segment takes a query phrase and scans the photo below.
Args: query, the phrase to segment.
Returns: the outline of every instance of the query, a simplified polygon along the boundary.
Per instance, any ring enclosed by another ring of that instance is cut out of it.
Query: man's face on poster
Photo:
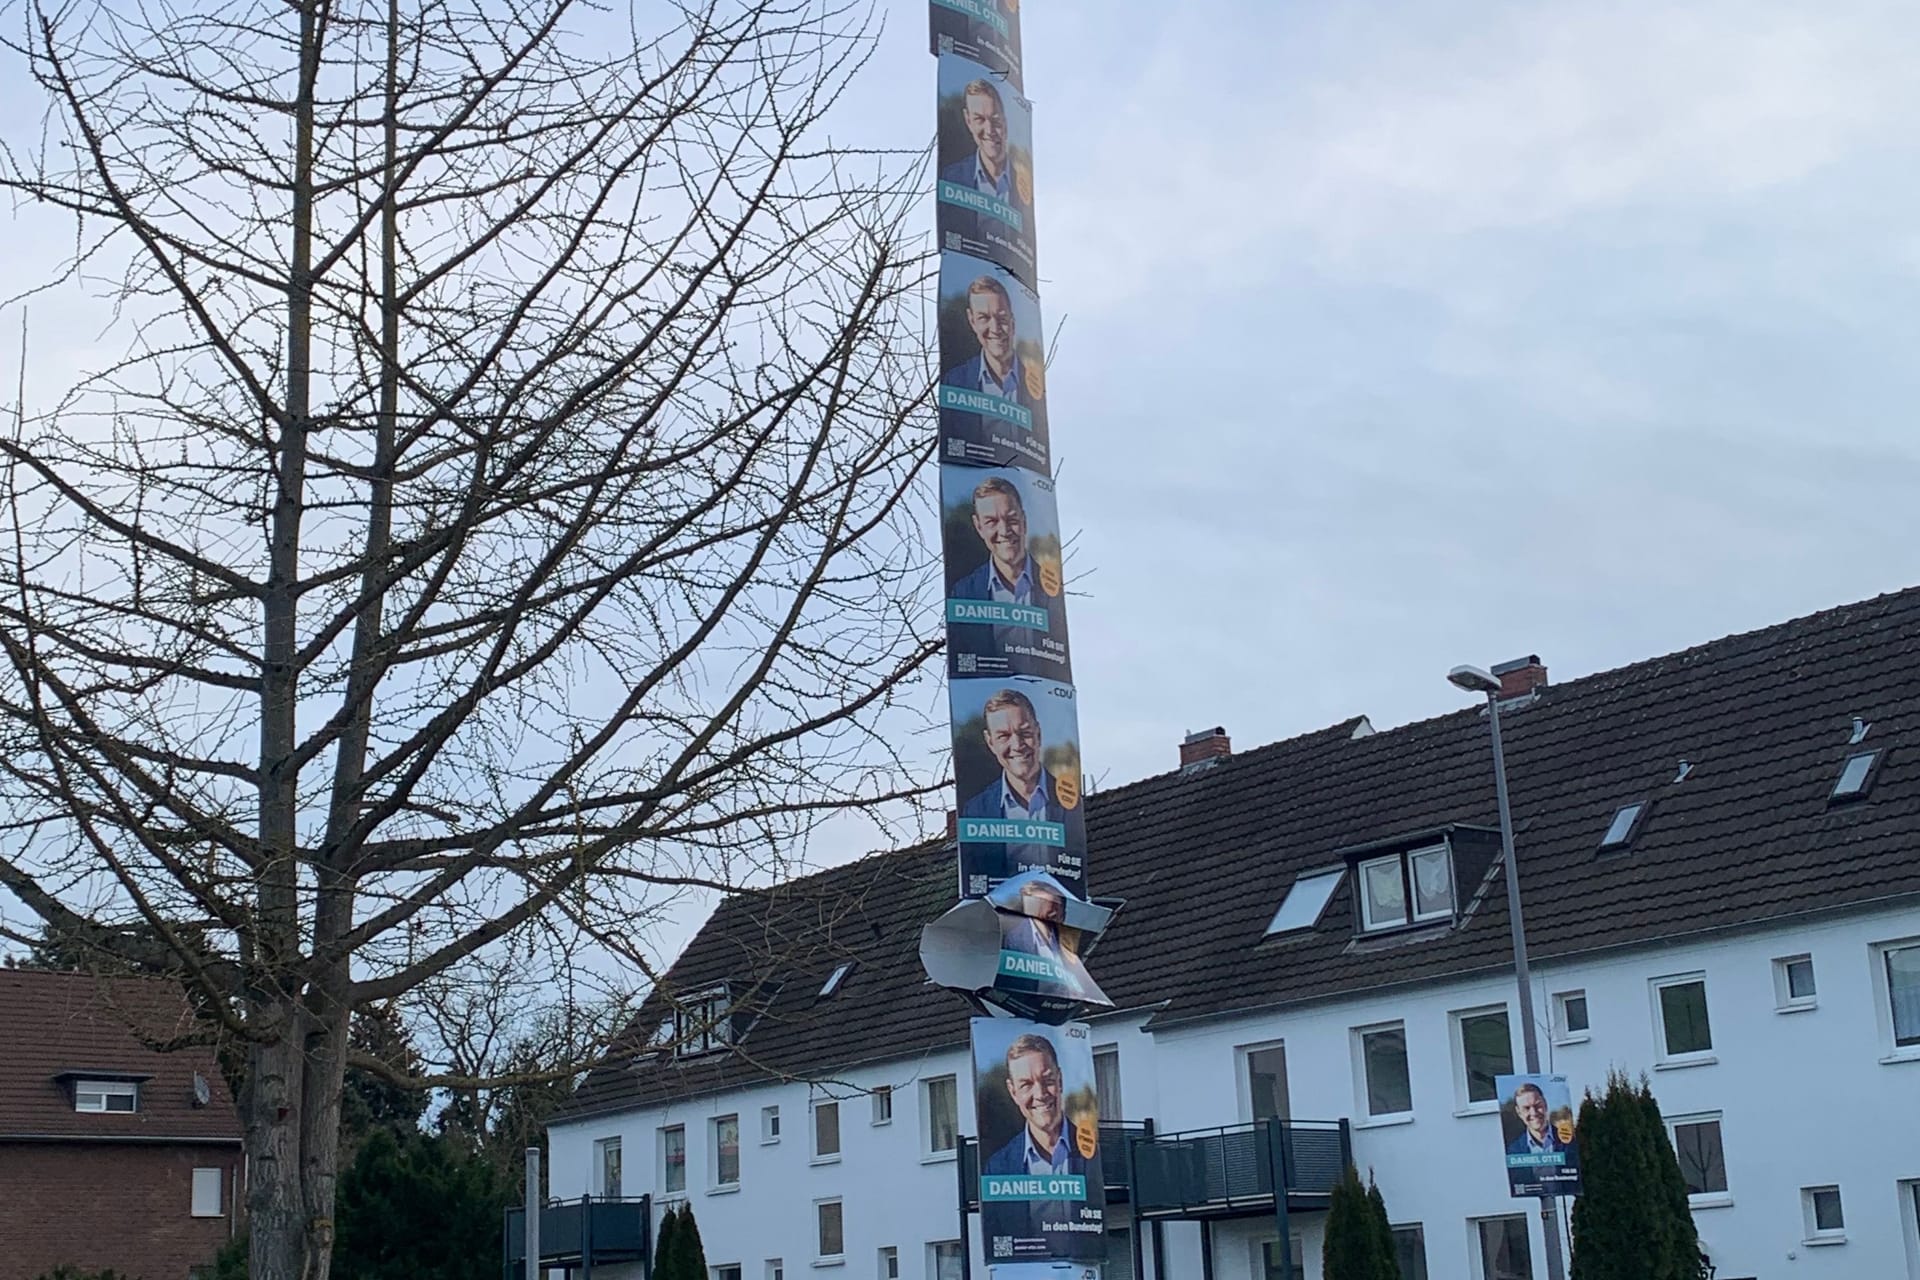
[[[972,523],[974,530],[988,550],[992,559],[1004,578],[1010,581],[1018,577],[1027,556],[1027,525],[1024,511],[1017,497],[1003,492],[990,492],[974,500]]]
[[[1040,728],[1034,716],[1024,706],[1014,705],[996,709],[986,714],[985,735],[989,750],[1007,778],[1023,795],[1030,795],[1039,781],[1042,742]]]
[[[1547,1130],[1548,1108],[1543,1093],[1536,1089],[1524,1088],[1517,1092],[1514,1101],[1515,1110],[1529,1133],[1536,1141],[1543,1140]]]
[[[963,107],[966,126],[974,142],[983,168],[996,177],[1002,171],[1007,155],[1007,121],[1002,102],[991,95],[975,93],[965,97]]]
[[[1036,1138],[1041,1140],[1049,1150],[1060,1134],[1063,1118],[1061,1103],[1062,1078],[1057,1063],[1044,1053],[1030,1052],[1014,1058],[1008,1063],[1008,1087],[1010,1095]]]
[[[1022,886],[1022,913],[1030,918],[1057,926],[1064,919],[1064,902],[1060,895],[1045,885],[1035,883]]]
[[[967,316],[970,328],[988,364],[1002,375],[1011,364],[1015,339],[1015,321],[1009,299],[998,291],[982,290],[969,295]]]

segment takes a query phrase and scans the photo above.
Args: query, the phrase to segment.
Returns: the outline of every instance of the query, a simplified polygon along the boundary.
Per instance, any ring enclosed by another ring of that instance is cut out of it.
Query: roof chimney
[[[1183,771],[1231,755],[1230,739],[1223,727],[1216,726],[1209,729],[1188,733],[1180,745],[1180,761]]]
[[[1525,696],[1548,685],[1548,671],[1537,654],[1498,664],[1492,668],[1491,674],[1498,678],[1501,686],[1499,696],[1503,700]]]

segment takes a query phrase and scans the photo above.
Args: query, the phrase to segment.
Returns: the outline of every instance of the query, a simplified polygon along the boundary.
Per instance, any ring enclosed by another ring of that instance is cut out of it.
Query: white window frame
[[[961,1141],[960,1092],[956,1075],[949,1074],[926,1078],[920,1085],[921,1147],[923,1163],[948,1162],[957,1159]],[[934,1085],[945,1082],[951,1086],[953,1102],[952,1146],[937,1150],[934,1145],[934,1105],[932,1099]]]
[[[79,1113],[100,1114],[137,1114],[139,1110],[139,1087],[136,1082],[104,1080],[79,1079],[74,1081],[74,1110]],[[108,1101],[114,1098],[129,1099],[129,1106],[113,1108]]]
[[[1482,1234],[1480,1228],[1482,1223],[1517,1220],[1521,1223],[1527,1243],[1529,1269],[1535,1280],[1540,1280],[1540,1269],[1537,1264],[1532,1227],[1527,1213],[1508,1213],[1475,1216],[1468,1219],[1469,1275],[1476,1279],[1487,1274],[1488,1264],[1483,1251]]]
[[[782,1134],[781,1112],[778,1104],[767,1104],[760,1108],[760,1142],[763,1146],[779,1144]]]
[[[1357,1118],[1352,1123],[1353,1128],[1369,1128],[1410,1123],[1415,1115],[1413,1093],[1414,1075],[1411,1064],[1411,1044],[1407,1037],[1403,1019],[1352,1027],[1349,1031],[1355,1092]],[[1409,1096],[1409,1109],[1400,1112],[1371,1113],[1365,1042],[1366,1036],[1389,1031],[1399,1031],[1407,1052],[1407,1089]]]
[[[714,1116],[709,1121],[707,1127],[709,1142],[709,1181],[708,1194],[726,1194],[739,1191],[743,1174],[742,1163],[742,1146],[738,1113]],[[735,1167],[735,1179],[730,1182],[721,1181],[721,1125],[732,1120],[734,1127]]]
[[[876,1265],[876,1280],[902,1280],[897,1246],[882,1246],[877,1250]],[[844,1218],[843,1220],[843,1237],[844,1235]]]
[[[1591,1002],[1584,987],[1555,992],[1551,997],[1553,1022],[1552,1035],[1553,1043],[1557,1045],[1571,1045],[1589,1042],[1591,1038]],[[1566,1009],[1567,1003],[1576,998],[1584,1004],[1587,1017],[1587,1027],[1580,1030],[1569,1030]]]
[[[661,1125],[657,1132],[657,1158],[659,1165],[659,1184],[664,1201],[687,1197],[690,1183],[690,1150],[686,1140],[685,1124]],[[669,1186],[671,1167],[668,1157],[668,1144],[669,1134],[679,1133],[681,1154],[680,1176],[681,1184],[677,1190]]]
[[[1255,1280],[1263,1280],[1266,1275],[1266,1247],[1280,1242],[1278,1236],[1262,1236],[1251,1241],[1250,1275]],[[1302,1264],[1295,1270],[1303,1278],[1309,1274],[1303,1234],[1298,1231],[1290,1231],[1288,1241],[1290,1255],[1297,1254]]]
[[[1431,1278],[1431,1268],[1428,1264],[1427,1249],[1424,1234],[1424,1222],[1390,1223],[1390,1237],[1393,1241],[1397,1260],[1399,1234],[1408,1231],[1419,1232],[1421,1265]],[[1413,1280],[1413,1277],[1403,1276],[1402,1280]]]
[[[1453,919],[1457,913],[1458,893],[1449,843],[1443,842],[1367,858],[1356,865],[1355,880],[1363,932],[1379,932]],[[1368,868],[1398,862],[1401,879],[1405,914],[1399,919],[1374,919],[1366,883]],[[1420,911],[1413,867],[1414,859],[1438,854],[1447,868],[1448,902],[1444,910]]]
[[[871,1089],[871,1126],[880,1127],[891,1125],[894,1117],[894,1091],[892,1085],[879,1085]]]
[[[190,1215],[195,1218],[225,1218],[225,1171],[221,1166],[193,1168],[191,1174]]]
[[[844,1130],[842,1125],[841,1104],[840,1099],[829,1097],[817,1097],[809,1100],[809,1141],[810,1163],[816,1165],[834,1164],[841,1161],[844,1148]],[[834,1113],[833,1127],[836,1149],[830,1153],[823,1153],[820,1149],[820,1127],[819,1111],[830,1106]]]
[[[672,1018],[675,1057],[690,1057],[728,1049],[735,1041],[731,993],[724,985],[691,994],[674,1008]]]
[[[1657,1054],[1655,1070],[1664,1070],[1709,1065],[1717,1062],[1713,1029],[1712,1009],[1706,974],[1702,970],[1687,973],[1664,976],[1648,980]],[[1696,984],[1700,985],[1707,1012],[1709,1046],[1704,1050],[1675,1053],[1669,1049],[1661,994],[1668,989]]]
[[[1726,1190],[1689,1194],[1689,1204],[1692,1209],[1727,1207],[1733,1204],[1732,1183],[1732,1162],[1728,1154],[1727,1137],[1723,1114],[1720,1110],[1663,1117],[1669,1142],[1678,1151],[1677,1129],[1682,1126],[1712,1123],[1719,1127],[1723,1167],[1726,1177]]]
[[[1844,1202],[1839,1184],[1830,1183],[1807,1186],[1800,1189],[1803,1218],[1803,1244],[1811,1247],[1837,1245],[1846,1243],[1845,1215]],[[1815,1204],[1817,1193],[1832,1192],[1839,1204],[1843,1223],[1839,1228],[1822,1229],[1818,1227]]]
[[[942,1250],[950,1248],[956,1258],[962,1260],[962,1272],[965,1268],[966,1241],[958,1239],[949,1239],[928,1242],[926,1246],[927,1280],[939,1280],[940,1275],[939,1264]]]
[[[782,1258],[774,1258],[765,1260],[764,1267],[764,1280],[784,1280],[784,1262]]]
[[[815,1212],[814,1266],[821,1267],[845,1265],[846,1227],[843,1198],[838,1196],[817,1198],[813,1201]],[[823,1218],[822,1209],[829,1204],[839,1207],[840,1227],[840,1253],[829,1254],[821,1251]]]
[[[1120,1048],[1117,1042],[1095,1046],[1093,1053],[1095,1068],[1094,1078],[1097,1095],[1096,1101],[1102,1112],[1116,1120],[1124,1120],[1124,1083],[1121,1073],[1121,1059]],[[1105,1090],[1097,1088],[1101,1077],[1100,1064],[1102,1060],[1112,1061],[1112,1078],[1120,1086],[1113,1091],[1115,1096],[1109,1099]]]
[[[1920,1061],[1920,1044],[1898,1045],[1896,1041],[1892,1002],[1892,989],[1888,961],[1889,954],[1920,947],[1920,937],[1910,937],[1873,944],[1870,949],[1872,977],[1875,997],[1876,1017],[1880,1032],[1882,1051],[1881,1064],[1890,1064]]]
[[[1773,959],[1772,965],[1776,1002],[1775,1008],[1778,1013],[1802,1012],[1816,1008],[1818,1004],[1818,980],[1811,953],[1802,953]],[[1814,989],[1806,995],[1796,996],[1792,990],[1791,974],[1792,966],[1806,964]]]
[[[1503,1003],[1449,1011],[1449,1025],[1456,1108],[1454,1114],[1460,1116],[1495,1113],[1501,1105],[1497,1090],[1494,1097],[1475,1101],[1470,1098],[1470,1080],[1465,1055],[1464,1020],[1500,1014],[1506,1016],[1508,1058],[1510,1066],[1516,1068],[1521,1059],[1514,1051],[1513,1018],[1509,1007]]]
[[[1907,1179],[1897,1183],[1903,1243],[1906,1255],[1909,1280],[1920,1280],[1920,1179]]]
[[[709,1270],[711,1280],[727,1280],[726,1273],[731,1272],[735,1280],[744,1280],[744,1269],[741,1263],[725,1263],[723,1264],[711,1264]]]
[[[625,1168],[623,1143],[621,1136],[610,1136],[593,1140],[593,1168],[594,1194],[600,1198],[616,1194],[608,1192],[606,1174],[606,1156],[610,1151],[619,1153],[621,1158],[621,1187],[617,1195],[624,1197]]]
[[[1251,1089],[1251,1058],[1254,1054],[1279,1049],[1285,1058],[1286,1042],[1283,1038],[1235,1046],[1236,1083],[1238,1116],[1242,1123],[1254,1122]],[[1289,1093],[1289,1114],[1291,1109],[1290,1089],[1292,1084],[1290,1078],[1287,1082]]]

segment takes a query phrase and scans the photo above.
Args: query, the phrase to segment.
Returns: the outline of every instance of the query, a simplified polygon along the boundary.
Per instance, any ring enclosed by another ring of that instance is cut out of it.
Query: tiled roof
[[[1920,588],[1912,589],[1547,688],[1502,716],[1530,947],[1539,960],[1920,894]],[[1388,945],[1355,945],[1349,877],[1312,932],[1263,941],[1266,925],[1298,873],[1338,863],[1344,849],[1455,824],[1497,824],[1485,712],[1470,710],[1357,738],[1358,720],[1233,756],[1193,772],[1163,775],[1088,797],[1089,877],[1094,893],[1127,900],[1091,966],[1121,1008],[1158,1006],[1157,1023],[1284,1005],[1510,964],[1505,892],[1496,863],[1459,925]],[[739,1051],[679,1060],[655,1054],[593,1074],[577,1093],[571,1113],[599,1112],[771,1076],[818,1078],[846,1066],[962,1043],[967,1013],[960,999],[926,986],[916,958],[919,927],[954,900],[951,845],[880,855],[724,903],[667,978],[678,991],[749,977],[784,979]],[[1855,803],[1827,803],[1842,763],[1855,749],[1887,750],[1869,796]],[[1598,856],[1597,847],[1617,807],[1650,799],[1627,853]],[[814,1001],[824,976],[847,958],[859,965],[836,999]],[[1847,744],[1855,716],[1873,725],[1863,748]]]
[[[241,1140],[243,1128],[211,1048],[195,1046],[164,1053],[156,1048],[195,1031],[193,1016],[178,987],[157,980],[30,969],[0,969],[0,1141],[33,1137],[151,1141]],[[63,1074],[142,1077],[137,1113],[77,1113]],[[207,1080],[211,1101],[205,1107],[194,1106],[193,1076]]]

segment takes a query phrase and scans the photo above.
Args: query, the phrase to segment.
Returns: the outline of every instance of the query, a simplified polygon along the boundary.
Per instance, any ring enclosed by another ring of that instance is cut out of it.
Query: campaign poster
[[[1017,90],[1024,86],[1019,18],[1020,0],[930,0],[930,49],[935,54],[957,53],[1005,75]]]
[[[1032,107],[1006,80],[982,64],[956,54],[943,54],[938,62],[937,227],[941,248],[991,260],[1010,271],[1030,288],[1038,288],[1035,221]]]
[[[949,673],[956,676],[1028,675],[1068,682],[1072,680],[1064,594],[1063,543],[1051,478],[1016,468],[978,468],[947,466],[941,476]]]
[[[1111,911],[1069,896],[1059,882],[1045,872],[1026,872],[1003,881],[987,898],[999,912],[1000,948],[992,998],[1021,1015],[1050,1023],[1085,1014],[1088,1006],[1111,1007],[1111,1002],[1089,974],[1082,955],[1087,939],[1098,935],[1100,928],[1092,927],[1096,917],[1102,928]]]
[[[1552,1196],[1579,1196],[1581,1187],[1576,1114],[1566,1077],[1557,1075],[1520,1074],[1495,1077],[1511,1198],[1542,1198]]]
[[[953,678],[949,682],[954,768],[959,799],[957,830],[961,897],[982,897],[1011,876],[1031,870],[1047,871],[1073,896],[1085,898],[1085,830],[1075,690],[1063,682],[1023,677]]]
[[[1021,1019],[977,1018],[970,1023],[980,1160],[978,1196],[985,1257],[991,1265],[1052,1260],[1100,1261],[1105,1255],[1105,1190],[1099,1146],[1098,1111],[1090,1028],[1083,1022],[1049,1026]]]
[[[990,261],[959,253],[942,253],[938,316],[942,370],[938,392],[942,461],[981,466],[1019,466],[1047,473],[1050,469],[1046,408],[1043,334],[1038,296],[1007,271]]]

